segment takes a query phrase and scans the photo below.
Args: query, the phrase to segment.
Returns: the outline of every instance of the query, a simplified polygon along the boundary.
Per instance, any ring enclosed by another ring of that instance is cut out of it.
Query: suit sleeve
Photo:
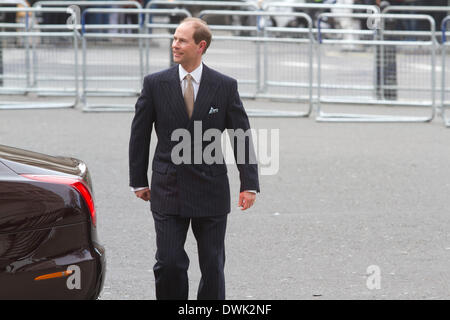
[[[150,80],[147,76],[144,80],[143,88],[139,97],[135,105],[135,114],[132,122],[129,146],[129,164],[130,186],[136,188],[149,186],[147,174],[149,161],[149,157],[150,143],[153,124],[155,120],[155,112],[153,103],[150,92],[151,88]]]
[[[227,109],[226,124],[233,149],[235,159],[239,173],[241,182],[240,191],[254,190],[260,193],[257,161],[251,134],[249,121],[238,92],[237,87],[237,81],[233,79],[230,88],[230,101]]]

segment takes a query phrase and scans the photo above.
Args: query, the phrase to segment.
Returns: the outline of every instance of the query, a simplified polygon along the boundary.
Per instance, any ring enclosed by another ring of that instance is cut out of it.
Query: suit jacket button
[[[202,170],[202,175],[205,176],[206,176],[206,173],[203,171]]]

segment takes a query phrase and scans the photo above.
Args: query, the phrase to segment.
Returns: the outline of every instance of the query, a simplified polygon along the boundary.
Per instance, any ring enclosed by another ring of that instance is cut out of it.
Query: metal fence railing
[[[41,90],[36,93],[40,96],[47,96],[64,95],[66,91],[70,92],[76,90],[78,96],[83,96],[83,92],[80,93],[78,87],[83,84],[83,78],[81,78],[82,69],[79,63],[81,51],[77,49],[81,47],[81,15],[84,10],[88,8],[104,8],[114,6],[124,6],[138,9],[142,9],[142,5],[139,2],[130,0],[116,0],[112,1],[98,0],[93,1],[79,0],[47,1],[38,1],[33,4],[33,8],[39,9],[61,7],[67,7],[75,12],[74,21],[69,17],[63,14],[56,16],[50,16],[41,10],[32,13],[32,18],[34,29],[45,32],[49,32],[53,33],[65,30],[68,24],[73,24],[77,32],[77,38],[74,44],[76,46],[74,62],[77,75],[77,81],[73,83],[72,78],[59,74],[49,79],[48,75],[44,76],[39,72],[41,68],[35,67],[31,70],[32,74],[33,84],[36,88],[36,81],[59,81],[59,85],[66,89],[64,90]],[[110,23],[109,18],[104,13],[97,17],[88,22],[87,29],[95,28],[97,23],[103,24],[103,27],[110,28],[117,27],[118,20],[116,24]],[[52,41],[46,41],[51,44],[55,49],[58,48],[58,60],[55,55],[55,61],[60,61],[64,54],[65,43],[63,37],[54,37]],[[36,48],[33,42],[32,55],[33,61],[38,61],[37,55],[42,49]],[[122,24],[118,26],[123,29],[129,28],[128,25]],[[59,40],[62,46],[57,45]],[[68,58],[64,59],[67,65]],[[38,66],[38,62],[33,65]],[[138,15],[138,19],[142,18]]]
[[[248,109],[249,115],[262,117],[266,116],[273,117],[302,117],[309,116],[312,110],[313,97],[312,86],[313,77],[312,60],[313,54],[312,22],[309,16],[301,12],[282,13],[281,15],[291,16],[305,21],[307,31],[297,28],[291,28],[288,33],[284,28],[271,27],[270,20],[274,15],[280,15],[280,13],[267,11],[226,11],[206,10],[199,14],[199,18],[229,15],[252,17],[256,17],[254,26],[239,27],[235,26],[209,25],[212,31],[232,33],[225,35],[214,35],[216,49],[209,51],[205,61],[215,68],[239,80],[241,95],[247,98],[261,98],[293,101],[306,103],[306,110],[301,110],[297,107],[291,110],[276,109],[278,110]],[[235,58],[225,64],[223,62],[223,53],[228,51],[232,48],[233,52],[227,55]],[[247,37],[238,35],[241,31],[251,31]]]
[[[450,103],[448,96],[450,92],[449,88],[448,80],[450,77],[449,71],[447,67],[449,65],[448,56],[447,54],[449,50],[448,48],[450,45],[447,38],[448,37],[449,27],[450,15],[445,17],[442,21],[442,27],[441,25],[442,35],[441,60],[441,67],[442,65],[441,74],[441,94],[440,101],[441,115],[443,119],[444,123],[446,127],[450,127],[450,120],[447,115],[447,108],[449,107]]]
[[[105,103],[104,98],[97,102],[92,101],[97,97],[115,97],[115,102],[119,98],[128,96],[135,97],[140,93],[147,63],[143,60],[152,59],[157,60],[157,54],[144,49],[144,42],[161,39],[167,40],[173,38],[171,33],[153,33],[149,34],[144,32],[143,25],[149,20],[148,15],[179,15],[184,17],[191,16],[188,11],[180,9],[105,9],[89,8],[84,11],[81,19],[82,25],[82,97],[83,111],[134,111],[134,103],[126,102]],[[138,24],[118,25],[87,25],[85,22],[88,15],[97,13],[108,14],[117,12],[139,15],[143,16]],[[121,33],[121,27],[124,27],[132,33]],[[101,32],[115,27],[115,31],[106,33]],[[169,63],[160,66],[159,70],[169,67]],[[166,25],[166,29],[171,27]]]
[[[449,102],[447,86],[447,30],[448,18],[444,19],[441,33],[434,30],[435,21],[432,16],[417,13],[443,14],[450,11],[450,7],[388,6],[380,15],[378,6],[356,5],[335,5],[250,1],[171,1],[155,0],[148,3],[145,10],[137,1],[38,1],[29,9],[22,0],[2,1],[0,8],[0,93],[15,98],[9,102],[2,100],[0,108],[72,107],[80,102],[83,111],[131,111],[145,75],[167,68],[173,63],[171,51],[172,34],[183,17],[198,16],[207,21],[213,33],[213,44],[204,58],[206,64],[238,80],[241,97],[252,99],[268,99],[280,102],[275,110],[263,109],[248,109],[249,116],[286,117],[305,117],[316,111],[317,121],[370,121],[427,122],[433,119],[436,111],[441,112],[447,127],[450,123],[445,114]],[[1,20],[2,12],[15,12],[18,18],[12,23]],[[40,102],[38,97],[52,95],[50,99]],[[127,17],[128,21],[112,18],[117,15]],[[438,93],[441,101],[436,106],[435,97]],[[107,18],[103,20],[91,19],[100,15]]]
[[[83,11],[89,8],[104,8],[119,7],[123,6],[129,8],[142,9],[140,2],[131,0],[115,0],[111,1],[99,0],[69,0],[55,1],[44,0],[42,1],[38,1],[33,4],[33,8],[58,7],[69,7],[76,12],[77,18],[76,24],[79,31],[81,28],[81,15]],[[61,16],[55,19],[47,19],[41,15],[42,22],[40,24],[41,30],[49,29],[54,30],[59,28],[63,28],[66,23],[66,18],[62,17]],[[109,19],[104,19],[109,17],[105,14],[100,13],[100,14],[90,21],[86,21],[89,26],[86,28],[93,28],[94,24],[109,25],[110,29],[115,27],[113,26],[119,24],[119,21],[114,21],[117,23],[110,23]],[[123,29],[125,24],[120,24]],[[94,18],[94,15],[90,16]],[[138,16],[139,20],[140,16]]]
[[[20,94],[24,95],[35,94],[47,90],[62,93],[70,98],[70,102],[65,99],[55,99],[51,102],[24,101],[26,99],[15,99],[15,101],[0,101],[0,109],[23,108],[63,108],[76,106],[78,99],[78,83],[77,79],[78,65],[76,54],[77,49],[76,32],[75,26],[66,24],[66,30],[59,32],[41,32],[31,18],[33,13],[44,12],[49,15],[61,13],[67,13],[70,17],[75,18],[75,12],[69,8],[45,8],[40,9],[25,7],[20,8],[12,7],[1,7],[0,12],[25,13],[25,24],[17,23],[15,31],[10,29],[15,23],[9,25],[3,24],[3,28],[0,32],[0,77],[1,83],[0,94]],[[58,65],[53,58],[57,55],[65,58],[69,63]],[[61,81],[63,75],[71,83],[69,91]],[[34,71],[39,72],[39,77]],[[4,31],[6,27],[9,31]]]
[[[342,14],[324,13],[321,18],[338,18],[343,17],[376,19],[376,31],[371,39],[326,39],[325,34],[320,31],[320,18],[319,21],[319,43],[317,53],[319,59],[318,66],[318,92],[317,121],[327,121],[394,122],[427,122],[432,120],[435,114],[436,66],[436,48],[434,19],[426,15],[392,15]],[[396,21],[402,19],[415,19],[428,21],[430,38],[426,40],[410,41],[402,41],[395,38],[396,30],[386,29],[387,21]],[[366,106],[368,114],[325,112],[322,104],[333,104],[334,110],[339,105],[354,112],[357,104]],[[335,53],[342,50],[346,46],[363,46],[365,51],[352,50],[343,56]],[[369,105],[374,106],[378,105],[389,106],[389,114],[379,114],[379,108],[369,109]],[[414,115],[409,114],[414,108]],[[355,31],[356,35],[361,34]]]
[[[428,15],[437,14],[445,16],[450,12],[450,6],[415,6],[411,5],[397,6],[392,5],[390,6],[386,6],[382,11],[383,14],[390,14],[397,13],[406,14],[424,14]],[[417,38],[429,36],[429,30],[424,26],[417,20],[402,20],[401,23],[401,28],[406,35],[407,38]],[[435,33],[436,40],[441,40],[441,33]],[[440,26],[441,22],[436,20],[436,17],[432,17],[435,21],[435,25]]]
[[[370,13],[375,14],[380,13],[379,7],[374,5],[368,5],[352,4],[353,5],[344,4],[308,3],[299,3],[277,2],[267,2],[262,5],[263,10],[273,11],[278,10],[281,12],[303,12],[310,16],[313,22],[313,26],[312,31],[317,40],[318,28],[318,17],[323,13],[343,13],[347,14],[358,13]],[[289,20],[289,21],[278,19],[275,22],[278,27],[301,27],[302,25],[301,21]],[[329,33],[338,32],[340,28],[348,29],[345,24],[341,25],[331,23],[327,25]],[[322,30],[326,27],[322,24]]]
[[[146,3],[146,8],[182,8],[195,13],[194,16],[198,16],[200,12],[206,9],[225,10],[234,9],[241,10],[247,8],[251,10],[257,10],[261,8],[261,5],[256,1],[247,1],[243,2],[239,1],[208,1],[174,0],[170,1],[162,0],[153,0]]]

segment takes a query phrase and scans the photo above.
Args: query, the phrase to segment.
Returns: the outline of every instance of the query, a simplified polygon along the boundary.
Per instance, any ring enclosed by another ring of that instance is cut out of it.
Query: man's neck
[[[201,59],[200,61],[194,64],[188,65],[182,65],[182,66],[184,69],[185,70],[189,73],[190,73],[199,67],[202,62]]]

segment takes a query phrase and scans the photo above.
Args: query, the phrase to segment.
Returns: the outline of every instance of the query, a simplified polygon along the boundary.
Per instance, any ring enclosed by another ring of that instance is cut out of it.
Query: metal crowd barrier
[[[244,10],[248,10],[253,11],[261,10],[261,1],[209,1],[211,0],[196,1],[186,0],[188,1],[180,0],[173,0],[169,1],[165,0],[152,0],[147,3],[146,8],[169,8],[186,9],[190,12],[192,16],[198,17],[201,12],[206,9],[223,10],[229,10],[231,9],[240,11]],[[242,16],[231,15],[227,16],[221,16],[228,20],[228,24],[237,25],[241,25],[242,21]],[[206,22],[209,24],[215,24],[208,21]]]
[[[154,6],[164,6],[175,7],[179,10],[179,7],[206,7],[210,8],[214,7],[219,8],[217,7],[227,8],[231,7],[238,8],[248,8],[256,10],[260,9],[260,5],[255,1],[242,2],[236,1],[204,1],[206,0],[200,1],[194,1],[174,0],[170,1],[164,0],[153,0],[146,3],[146,8],[151,8]]]
[[[313,26],[312,30],[313,34],[317,36],[318,32],[317,25],[317,21],[315,21],[315,17],[310,15],[315,14],[314,9],[318,12],[323,12],[327,10],[331,10],[341,13],[354,13],[354,11],[366,11],[363,13],[371,13],[375,14],[380,13],[379,7],[375,5],[343,4],[336,4],[314,3],[297,3],[275,2],[270,2],[266,3],[263,3],[262,9],[272,11],[279,10],[283,10],[280,12],[291,12],[288,10],[293,10],[294,12],[299,11],[303,12],[309,15],[313,21]],[[340,32],[337,30],[332,28],[326,31],[332,33],[335,32]],[[280,27],[285,27],[283,26],[277,26]]]
[[[187,17],[192,17],[191,13],[185,9],[178,8],[166,9],[149,9],[147,4],[147,10],[152,10],[153,13],[147,14],[145,16],[142,32],[148,35],[144,40],[145,54],[145,73],[148,74],[162,70],[170,67],[173,63],[171,44],[173,39],[173,34],[178,25],[178,22]],[[159,18],[166,21],[157,21]],[[177,14],[171,14],[171,12],[179,13]]]
[[[369,11],[372,11],[372,13],[380,13],[380,10],[378,6],[374,5],[347,4],[336,4],[316,3],[318,4],[310,3],[297,3],[275,2],[266,2],[268,3],[263,3],[262,7],[264,10],[276,8],[303,9],[301,10],[310,9],[315,9],[326,10],[335,9],[339,10],[343,9],[345,10],[349,9],[354,10],[361,10],[370,13]]]
[[[247,8],[254,11],[206,10],[199,12],[198,17],[233,17],[239,22],[248,17],[246,25],[225,25],[211,24],[214,44],[205,56],[205,62],[214,68],[238,79],[242,96],[248,98],[263,98],[296,103],[273,110],[248,110],[249,116],[286,117],[309,117],[315,99],[313,89],[317,88],[317,121],[426,122],[434,118],[435,112],[437,36],[434,29],[434,20],[427,15],[380,14],[377,6],[268,3],[260,7],[260,2],[192,1],[170,1],[154,0],[146,6],[200,6]],[[1,103],[0,108],[73,107],[78,101],[78,85],[81,78],[81,98],[83,111],[132,111],[134,103],[118,104],[93,103],[96,97],[115,97],[116,102],[139,94],[145,74],[161,70],[171,64],[170,41],[179,19],[166,19],[169,15],[191,16],[190,12],[182,9],[145,9],[136,1],[39,1],[28,11],[23,8],[0,8],[0,12],[4,11],[27,12],[24,21],[13,25],[1,23],[0,28],[16,28],[7,32],[0,32],[4,45],[0,53],[0,94],[46,94],[75,96],[75,102],[39,103]],[[425,31],[401,31],[380,27],[375,30],[323,29],[323,18],[381,19],[395,19],[399,20],[414,19],[425,20],[430,23],[430,29]],[[138,24],[86,24],[86,14],[126,13],[138,15]],[[36,14],[64,12],[70,15],[70,24],[48,25],[37,23]],[[354,111],[361,104],[379,107],[370,114],[324,112],[322,105],[331,103],[340,109],[344,103]],[[447,126],[450,122],[445,116],[446,50],[447,42],[443,40],[442,51],[441,103],[442,115]],[[297,28],[272,25],[270,18],[287,17],[303,19],[306,26]],[[389,6],[383,12],[402,11],[449,11],[450,7],[437,7]],[[342,13],[321,13],[315,29],[312,19],[305,13],[296,10],[314,9],[339,9]],[[138,9],[123,9],[91,8],[84,11],[81,21],[77,14],[77,6],[111,6],[132,5]],[[389,63],[396,55],[396,80],[390,83],[383,80],[391,74]],[[397,108],[389,108],[390,115],[378,115],[380,104]],[[402,106],[414,107],[427,115],[409,116],[411,108],[398,108]],[[413,41],[399,41],[398,37],[407,37],[412,35],[422,39]],[[78,63],[78,41],[82,44],[82,65]],[[317,56],[317,83],[314,83],[314,56]],[[361,46],[364,50],[340,50],[347,46]],[[306,103],[307,111],[299,111],[298,102]],[[158,22],[157,15],[164,14],[166,20]],[[389,97],[389,92],[398,91],[396,98]],[[320,41],[314,49],[314,34]],[[367,13],[343,13],[350,11],[367,11]],[[360,37],[355,40],[348,40],[349,35]],[[444,40],[447,32],[443,28],[442,36]],[[70,8],[52,8],[65,5]],[[286,11],[272,11],[278,8]],[[405,111],[407,115],[396,114]],[[432,40],[422,40],[425,36]],[[130,34],[120,32],[135,32]]]
[[[20,5],[25,8],[29,7],[29,5],[27,1],[23,0],[3,0],[1,1],[0,2],[0,8],[3,7],[4,7],[4,5],[8,6],[13,7],[13,5]]]
[[[309,16],[300,12],[280,13],[283,15],[304,19],[308,27],[306,35],[303,29],[290,28],[290,35],[296,33],[305,37],[300,38],[281,36],[285,28],[266,27],[267,19],[275,15],[280,15],[279,12],[253,11],[204,10],[199,14],[199,18],[228,15],[243,16],[257,16],[256,24],[251,30],[257,33],[252,36],[236,36],[223,34],[216,34],[212,37],[216,41],[205,57],[205,62],[214,68],[237,79],[240,87],[241,96],[247,98],[258,98],[275,99],[279,101],[307,102],[308,107],[306,111],[299,111],[297,107],[292,110],[279,110],[247,109],[249,116],[268,117],[308,117],[312,110],[313,93],[312,88],[313,71],[312,67],[313,47],[313,39],[311,34],[312,22]],[[211,31],[226,31],[230,32],[243,31],[249,31],[248,27],[215,25],[210,25]],[[224,63],[224,56],[237,58],[231,63]],[[269,63],[269,56],[277,57]],[[284,73],[284,77],[280,77],[280,73]]]
[[[23,0],[2,0],[0,3],[0,4],[4,5],[2,4],[12,5],[10,4],[22,5],[24,7],[29,7],[29,5],[27,1]]]
[[[144,76],[144,50],[143,41],[150,39],[172,39],[172,34],[146,34],[141,32],[141,25],[127,25],[136,33],[103,33],[98,31],[110,29],[110,25],[95,25],[96,32],[89,32],[85,20],[86,15],[94,13],[113,13],[117,12],[134,14],[155,15],[180,15],[184,17],[191,16],[188,11],[180,9],[99,9],[93,8],[84,10],[82,17],[82,106],[82,110],[99,112],[104,111],[134,111],[134,103],[127,102],[110,104],[104,102],[92,103],[91,99],[95,97],[115,97],[116,102],[121,97],[135,97],[140,93]],[[144,21],[148,21],[148,17],[145,17]]]
[[[173,0],[169,1],[165,0],[153,0],[146,3],[146,8],[169,8],[184,9],[188,10],[193,17],[197,17],[202,10],[206,8],[211,8],[225,10],[232,8],[236,10],[243,10],[247,8],[250,10],[259,10],[260,6],[258,2],[254,1],[215,1],[205,0],[201,1],[181,0]],[[149,20],[146,25],[146,33],[157,32],[162,29],[167,29],[167,24],[160,24],[156,23],[153,20],[151,15],[149,15]],[[237,16],[233,15],[231,16],[224,16],[224,18],[229,20],[228,24],[241,24],[242,21],[237,21]],[[171,31],[172,33],[180,21],[173,15],[169,20],[169,24],[173,25]],[[145,45],[147,61],[149,62],[148,55],[151,45],[150,41],[146,41]],[[171,65],[172,63],[172,55],[170,46],[169,44],[168,53]],[[151,67],[146,63],[146,71],[151,73]],[[206,22],[209,24],[215,24],[208,21]],[[156,40],[152,40],[152,44],[154,44]]]
[[[450,6],[417,6],[407,5],[405,6],[388,6],[383,9],[381,13],[407,13],[414,14],[419,13],[423,14],[440,13],[447,15],[450,11]],[[415,27],[416,30],[411,30],[403,31],[403,36],[400,32],[400,36],[411,39],[420,39],[418,38],[429,36],[429,31],[423,31],[417,23],[415,25],[411,25],[411,22],[405,22],[405,27],[407,26],[411,29]],[[445,69],[444,65],[440,65],[443,60],[439,58],[436,63],[436,73],[440,78],[444,77]],[[440,40],[441,46],[440,45],[441,50],[445,50],[445,45],[442,40],[444,35],[439,32],[435,34],[436,38],[436,42]],[[437,92],[441,92],[442,95],[446,89],[445,87],[440,87],[442,83],[438,83],[436,89]],[[442,113],[441,107],[442,108],[441,104],[437,104],[437,110],[436,110],[438,114]],[[437,21],[434,22],[438,23]]]
[[[3,51],[6,44],[6,48],[7,47],[13,44],[6,42],[8,41],[4,39],[13,39],[12,37],[0,37],[0,88],[0,94],[25,94],[26,90],[25,85],[21,86],[23,88],[10,88],[12,87],[4,88],[5,80],[17,80],[24,77],[18,75],[4,74],[5,69],[3,65]],[[28,31],[25,22],[17,22],[17,12],[13,12],[3,11],[0,10],[0,18],[6,19],[6,14],[11,13],[15,16],[14,22],[0,22],[0,32],[4,33],[6,31],[14,32],[21,31]],[[17,5],[21,5],[24,7],[29,7],[28,3],[22,0],[5,0],[0,3],[0,9],[6,5],[12,8],[17,8]],[[30,52],[28,41],[21,40],[26,45],[23,57],[24,61],[24,66],[27,65]],[[14,38],[15,44],[20,45],[20,41]],[[28,75],[26,75],[26,83],[28,83]]]
[[[134,7],[138,9],[142,9],[142,5],[138,2],[129,0],[125,1],[124,0],[104,1],[79,1],[65,0],[63,1],[38,1],[33,4],[33,7],[38,9],[48,7],[48,8],[57,7],[68,7],[75,11],[76,15],[76,21],[72,23],[75,24],[78,31],[81,31],[81,13],[83,7],[95,7],[118,6],[124,5]],[[34,29],[41,31],[53,32],[66,29],[67,20],[62,23],[61,19],[56,19],[56,23],[46,23],[45,18],[41,15],[42,20],[41,23],[35,25]],[[50,80],[62,81],[66,83],[72,79],[59,75],[54,77],[54,79],[49,79],[40,75],[38,68],[34,68],[31,70],[34,81],[52,81]],[[38,96],[53,96],[64,95],[65,91],[46,90],[37,92]],[[31,51],[32,52],[33,60],[36,60],[36,55],[38,52],[33,42],[33,47]],[[79,69],[78,60],[79,62],[79,50],[76,50],[76,68]],[[81,40],[78,32],[77,35],[77,48]],[[36,21],[37,19],[36,15],[33,12],[32,21]],[[66,86],[66,90],[75,90],[75,85],[70,89]],[[79,79],[76,84],[76,90],[77,89],[81,79]],[[89,25],[88,28],[95,28],[95,25]],[[109,28],[115,25],[108,24]],[[127,27],[122,25],[123,29]],[[42,13],[38,11],[38,15]],[[34,82],[33,86],[37,86]]]
[[[38,1],[33,4],[33,7],[37,8],[48,7],[69,7],[76,11],[79,16],[77,20],[77,30],[81,30],[81,16],[83,10],[79,7],[101,7],[124,6],[131,6],[137,9],[142,9],[142,5],[138,1],[128,0],[116,0],[110,1],[92,0],[74,0],[52,1],[47,0],[43,1]],[[40,27],[42,30],[49,29],[53,30],[61,28],[64,28],[64,24],[41,24]],[[111,24],[107,24],[112,28],[118,25]],[[95,28],[95,25],[90,25],[86,28]],[[124,28],[123,24],[119,25]],[[139,15],[139,19],[141,18]]]
[[[340,14],[324,13],[319,17],[319,44],[317,48],[318,64],[318,84],[317,121],[350,122],[430,122],[435,116],[436,65],[436,48],[434,19],[426,15],[403,15],[381,14],[374,15],[362,14]],[[326,17],[346,17],[378,20],[374,40],[346,40],[324,39],[320,29],[321,20]],[[412,19],[425,20],[429,22],[431,39],[427,41],[409,41],[387,40],[383,38],[388,31],[383,28],[384,22],[389,20],[406,19]],[[419,107],[426,107],[426,115],[421,114],[424,108],[417,108],[420,115],[409,115],[399,114],[399,108],[389,108],[392,114],[384,115],[378,114],[379,110],[370,110],[371,114],[347,113],[331,113],[323,111],[321,105],[325,103],[352,105],[381,105]],[[335,54],[342,45],[359,45],[365,46],[367,50],[375,50],[377,56],[376,67],[373,66],[373,54],[360,53],[356,52],[350,57],[351,52],[344,55]],[[335,69],[324,67],[331,64]],[[342,92],[351,92],[347,97]],[[339,56],[345,60],[339,61]],[[355,81],[349,82],[349,78]],[[327,81],[324,80],[326,73]]]
[[[30,13],[43,12],[51,14],[66,13],[75,21],[75,12],[70,8],[49,8],[41,9],[26,7],[22,8],[0,8],[0,12],[25,12],[25,31],[18,31],[0,32],[0,41],[6,45],[1,47],[2,67],[0,78],[2,80],[0,93],[7,94],[24,94],[36,93],[43,90],[55,90],[60,92],[64,91],[69,97],[73,97],[73,101],[39,102],[33,102],[1,101],[0,109],[39,108],[64,108],[77,106],[78,97],[77,74],[78,70],[76,54],[77,49],[76,32],[74,25],[66,25],[66,30],[62,32],[37,32],[34,28],[33,22],[29,17]],[[36,68],[45,76],[65,73],[71,80],[73,84],[73,89],[66,90],[65,86],[61,86],[61,81],[50,81],[37,83],[31,71]],[[46,41],[64,38],[64,47],[60,45],[51,49],[42,44]],[[33,46],[36,55],[32,58],[30,52]]]
[[[448,65],[447,60],[447,51],[450,44],[447,40],[447,29],[448,23],[450,19],[450,16],[446,16],[442,21],[442,62],[441,85],[441,100],[440,104],[441,110],[441,115],[443,119],[444,123],[446,127],[450,127],[450,120],[447,116],[446,110],[450,103],[446,99],[447,95],[449,91],[447,88],[447,78],[448,80],[447,74],[448,72],[446,66]]]
[[[395,12],[400,13],[404,13],[409,12],[412,14],[418,14],[416,13],[424,14],[428,14],[432,12],[443,13],[447,14],[450,10],[450,6],[413,6],[409,5],[401,6],[395,6],[391,5],[385,7],[382,11],[383,14],[391,13]],[[406,32],[408,36],[417,36],[417,37],[429,35],[429,31],[417,31],[410,30]],[[435,36],[440,36],[440,33],[436,33]]]

